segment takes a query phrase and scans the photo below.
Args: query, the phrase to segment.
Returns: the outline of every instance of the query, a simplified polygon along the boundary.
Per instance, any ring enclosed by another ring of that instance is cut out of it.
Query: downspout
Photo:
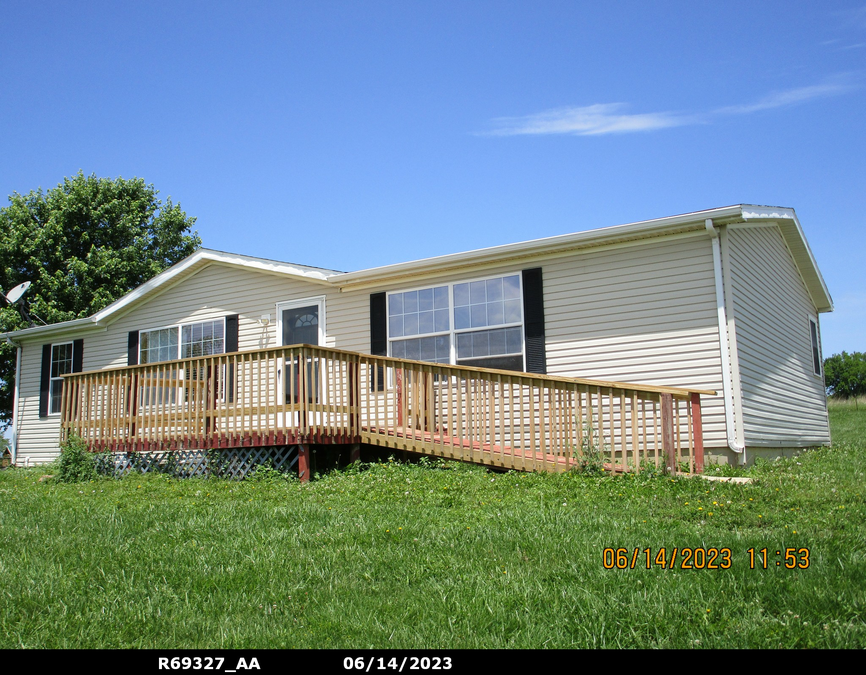
[[[739,463],[744,464],[746,460],[744,444],[738,444],[735,423],[735,418],[733,404],[733,387],[729,348],[729,341],[724,292],[724,285],[719,235],[711,219],[706,219],[705,224],[706,230],[710,236],[713,255],[715,286],[721,359],[722,363],[722,377],[726,430],[727,445],[731,450],[739,455]]]
[[[18,439],[19,395],[21,367],[22,349],[21,345],[15,342],[7,336],[7,342],[9,345],[17,348],[16,361],[16,371],[13,395],[13,412],[12,427],[11,450],[11,466],[16,466],[17,461]]]

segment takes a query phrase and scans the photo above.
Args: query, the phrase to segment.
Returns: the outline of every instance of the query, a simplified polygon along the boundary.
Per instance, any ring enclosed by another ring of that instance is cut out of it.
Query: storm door
[[[282,344],[286,346],[300,344],[320,345],[320,324],[322,303],[315,304],[280,308],[280,320],[282,335]],[[319,366],[318,359],[308,358],[303,366],[298,357],[294,361],[286,360],[283,365],[284,378],[283,392],[286,402],[296,403],[301,399],[302,391],[306,392],[306,398],[309,403],[317,403],[319,399]]]

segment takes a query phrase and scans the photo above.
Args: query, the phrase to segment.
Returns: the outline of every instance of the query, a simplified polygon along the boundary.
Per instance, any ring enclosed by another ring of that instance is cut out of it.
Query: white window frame
[[[388,354],[392,356],[392,343],[396,341],[445,335],[449,335],[450,341],[450,360],[449,365],[457,365],[457,335],[469,333],[518,327],[521,329],[521,352],[523,373],[526,369],[525,320],[523,279],[521,270],[468,279],[461,279],[451,282],[430,284],[408,288],[395,289],[386,293],[386,319]],[[455,317],[454,286],[461,284],[469,284],[477,282],[503,278],[517,276],[519,287],[519,298],[521,314],[521,321],[481,327],[456,329]],[[435,288],[444,286],[448,288],[449,310],[449,330],[415,335],[392,337],[389,308],[391,295]],[[506,354],[500,356],[516,356],[516,354]]]
[[[53,398],[53,383],[58,382],[62,389],[63,375],[56,377],[52,376],[54,359],[53,361],[54,348],[69,345],[72,350],[72,364],[69,373],[73,372],[75,360],[74,351],[74,341],[67,341],[69,342],[51,343],[51,357],[49,363],[49,379],[48,402],[48,416],[59,416],[62,410],[52,411]]]
[[[285,310],[316,305],[318,309],[318,346],[326,347],[326,296],[316,296],[301,299],[285,301],[276,303],[276,321],[277,341],[280,346],[288,346],[283,344],[283,311]],[[286,401],[285,385],[282,384],[282,375],[286,370],[286,360],[280,356],[277,375],[277,405],[284,405]],[[280,413],[278,425],[282,425],[282,413]]]
[[[276,303],[276,319],[277,341],[282,347],[283,331],[283,323],[282,314],[284,310],[314,305],[318,305],[318,346],[325,346],[326,328],[326,296],[316,296],[297,300],[284,301]]]

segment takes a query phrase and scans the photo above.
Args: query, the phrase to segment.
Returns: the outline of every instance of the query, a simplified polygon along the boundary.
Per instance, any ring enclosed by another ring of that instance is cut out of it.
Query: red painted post
[[[695,469],[697,473],[702,473],[704,469],[704,453],[702,431],[702,419],[700,393],[691,393],[691,405],[693,425],[695,460]]]
[[[310,481],[309,460],[309,445],[303,444],[298,446],[298,466],[299,478],[301,483],[306,483]]]
[[[360,391],[359,362],[348,362],[348,377],[350,416],[349,435],[352,440],[356,440],[360,437],[361,427],[360,401],[361,401]]]
[[[402,426],[403,420],[403,369],[398,367],[395,371],[396,397],[397,405],[397,417],[395,426]]]
[[[662,437],[662,446],[665,458],[665,474],[675,473],[676,469],[676,463],[673,422],[673,403],[671,394],[661,394],[661,415]]]

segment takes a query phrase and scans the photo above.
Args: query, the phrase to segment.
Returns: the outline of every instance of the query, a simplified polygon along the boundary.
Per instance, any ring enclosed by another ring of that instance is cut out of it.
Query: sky
[[[821,317],[824,354],[866,350],[866,234],[866,2],[860,1],[790,2],[562,2],[546,1],[255,2],[26,2],[0,0],[0,197],[53,187],[78,171],[103,177],[141,177],[197,219],[195,227],[208,248],[347,271],[741,203],[794,207],[834,300],[836,311]]]

